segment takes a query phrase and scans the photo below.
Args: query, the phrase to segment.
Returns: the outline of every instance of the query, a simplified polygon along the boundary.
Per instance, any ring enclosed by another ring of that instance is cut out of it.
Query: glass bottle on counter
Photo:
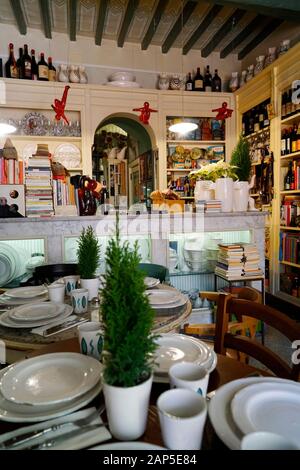
[[[191,75],[191,73],[188,73],[188,77],[186,81],[185,87],[186,91],[192,91],[193,89],[193,81]]]
[[[32,73],[31,68],[32,70],[32,62],[31,58],[28,53],[28,46],[26,43],[24,46],[24,53],[21,60],[22,76],[23,79],[31,79]]]
[[[7,78],[18,78],[18,71],[16,61],[14,55],[14,47],[12,43],[10,43],[9,46],[9,57],[5,65],[5,74]]]
[[[38,68],[35,57],[35,51],[33,48],[31,51],[31,79],[33,80],[37,80],[38,78]]]
[[[212,76],[209,69],[209,65],[207,65],[205,74],[204,79],[204,91],[207,92],[211,92],[212,90]]]
[[[16,65],[17,63],[18,77],[16,78],[23,79],[22,60],[23,62],[23,48],[19,48],[19,59],[18,57]]]
[[[200,72],[200,67],[197,67],[197,71],[194,77],[193,83],[193,87],[194,91],[204,91],[203,81],[203,77]]]
[[[218,75],[218,71],[219,70],[215,69],[215,74],[213,78],[212,79],[212,91],[215,92],[221,92],[222,90],[222,84],[221,79]]]
[[[38,63],[38,80],[44,81],[48,81],[48,65],[45,60],[44,58],[44,54],[43,51],[40,55],[40,60]]]

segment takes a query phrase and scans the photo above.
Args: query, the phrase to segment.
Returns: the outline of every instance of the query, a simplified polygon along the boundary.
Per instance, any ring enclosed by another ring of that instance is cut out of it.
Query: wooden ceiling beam
[[[21,35],[26,35],[27,31],[27,26],[25,17],[21,4],[20,0],[10,0],[10,4],[13,11],[14,16],[16,20],[19,31]]]
[[[150,23],[147,31],[141,43],[141,49],[146,51],[148,47],[151,42],[157,28],[160,22],[162,16],[165,10],[168,0],[159,0],[159,1],[156,8]]]
[[[123,47],[129,28],[133,18],[139,2],[139,0],[128,0],[127,6],[123,20],[118,37],[117,42],[118,47]]]
[[[276,29],[282,24],[284,20],[278,18],[274,18],[241,50],[238,55],[238,60],[241,60],[250,52],[264,40]]]
[[[162,46],[162,53],[167,53],[182,30],[182,29],[187,22],[194,10],[197,5],[197,2],[193,1],[187,1],[187,2],[183,8],[182,12],[177,19],[174,25],[167,36]]]
[[[183,54],[186,55],[206,30],[215,18],[220,11],[222,10],[223,6],[219,5],[214,5],[207,14],[203,20],[183,47]]]
[[[76,41],[77,20],[77,0],[69,0],[69,32],[70,40],[72,41]]]
[[[234,27],[241,19],[247,11],[240,9],[236,9],[233,14],[229,17],[221,27],[207,44],[201,51],[201,57],[208,57],[210,54],[221,41]]]
[[[50,39],[52,38],[51,23],[51,17],[50,4],[49,0],[39,0],[39,6],[43,25],[45,37]]]
[[[261,23],[263,21],[267,18],[266,17],[262,15],[257,15],[235,38],[223,49],[221,50],[220,54],[220,58],[225,58],[229,54],[234,51],[234,49],[242,43],[250,34],[254,32]]]
[[[99,7],[97,21],[96,25],[95,40],[95,44],[100,46],[101,45],[104,29],[105,22],[107,11],[108,4],[108,0],[101,0]]]

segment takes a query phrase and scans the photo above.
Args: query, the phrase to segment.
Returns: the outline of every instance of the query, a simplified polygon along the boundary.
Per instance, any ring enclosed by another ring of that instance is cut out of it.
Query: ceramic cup
[[[287,439],[283,436],[270,432],[254,432],[244,436],[241,443],[241,449],[244,450],[300,450],[294,443]]]
[[[174,364],[169,370],[170,388],[178,388],[189,389],[194,391],[201,396],[206,396],[207,388],[208,384],[209,374],[207,370],[203,367],[199,365],[194,363],[184,362]]]
[[[48,295],[49,299],[51,302],[60,303],[64,303],[65,293],[65,284],[57,283],[56,284],[52,284],[47,287],[48,289]]]
[[[197,394],[191,390],[178,388],[167,391],[160,395],[157,401],[157,405],[162,435],[165,446],[169,449],[176,450],[184,449],[187,450],[197,450],[201,449],[203,432],[207,414],[207,404],[205,398]]]
[[[70,276],[72,275],[63,277],[63,279],[65,283],[66,295],[70,296],[72,290],[76,289],[78,280],[79,280],[79,276],[74,275]]]
[[[73,289],[71,292],[71,296],[73,309],[75,314],[81,314],[87,312],[88,308],[88,290],[86,289]]]
[[[97,358],[95,359],[100,359],[102,353],[103,345],[103,331],[100,322],[87,322],[78,326],[78,336],[80,347],[81,353],[90,356]]]

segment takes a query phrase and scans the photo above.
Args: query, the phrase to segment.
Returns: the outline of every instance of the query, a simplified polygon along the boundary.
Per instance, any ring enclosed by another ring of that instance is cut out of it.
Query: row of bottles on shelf
[[[180,177],[175,180],[170,180],[172,181],[168,182],[168,187],[177,193],[180,197],[184,198],[185,197],[194,197],[194,192],[195,184],[194,180],[189,180],[191,179],[187,176],[183,177]]]
[[[280,290],[294,297],[300,297],[300,279],[298,275],[294,272],[284,272],[286,273],[281,273],[280,278]]]
[[[281,156],[288,155],[292,153],[300,151],[300,120],[297,126],[296,122],[293,127],[291,127],[288,129],[283,129],[281,137]]]
[[[300,163],[298,163],[294,160],[289,162],[288,170],[285,176],[284,181],[284,189],[285,191],[292,190],[299,190],[300,188]]]
[[[289,117],[295,114],[300,112],[300,84],[298,80],[296,80],[295,82],[294,80],[292,87],[288,90],[283,93],[281,99],[281,118],[284,119]]]
[[[19,48],[19,57],[16,61],[14,54],[14,46],[11,42],[9,45],[9,56],[5,66],[5,74],[7,78],[23,79],[47,81],[56,81],[56,68],[53,66],[51,57],[48,58],[48,64],[45,60],[43,51],[40,55],[40,60],[37,64],[35,57],[35,50],[31,48],[31,57],[28,52],[28,45],[25,43],[24,48]]]
[[[205,71],[204,76],[201,74],[200,67],[197,67],[197,70],[193,78],[191,73],[188,74],[188,78],[186,82],[185,89],[188,91],[213,92],[222,92],[222,83],[221,79],[218,74],[218,70],[216,68],[214,76],[210,73],[210,68],[208,64]]]
[[[264,129],[269,126],[270,122],[269,116],[268,105],[270,104],[270,100],[266,100],[245,113],[243,114],[242,119],[242,136],[246,136]]]

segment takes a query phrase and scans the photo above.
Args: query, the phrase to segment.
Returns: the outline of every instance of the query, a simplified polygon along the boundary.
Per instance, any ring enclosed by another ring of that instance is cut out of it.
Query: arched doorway
[[[136,203],[143,203],[149,208],[151,204],[150,195],[156,185],[156,170],[155,165],[157,152],[154,134],[150,126],[147,128],[139,122],[137,116],[129,114],[114,114],[106,118],[97,126],[94,137],[94,142],[92,154],[93,166],[93,177],[98,180],[105,183],[107,187],[110,203],[118,207],[130,206]]]

